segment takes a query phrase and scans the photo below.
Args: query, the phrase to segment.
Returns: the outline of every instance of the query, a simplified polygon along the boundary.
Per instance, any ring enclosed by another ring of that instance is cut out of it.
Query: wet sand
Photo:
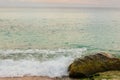
[[[14,78],[9,77],[7,78],[0,78],[0,80],[57,80],[54,78],[42,77],[12,77]]]
[[[10,77],[4,78],[0,78],[0,80],[78,80],[76,79],[71,79],[68,77],[59,78],[55,78],[43,77],[34,77],[30,76],[32,77],[28,76],[26,77]]]

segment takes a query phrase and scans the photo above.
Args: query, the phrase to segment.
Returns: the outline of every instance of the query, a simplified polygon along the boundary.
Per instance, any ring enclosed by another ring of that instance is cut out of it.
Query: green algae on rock
[[[120,70],[120,59],[114,57],[113,55],[106,53],[100,52],[102,53],[98,53],[94,55],[85,56],[85,57],[81,59],[81,58],[76,59],[69,67],[68,69],[69,73],[69,76],[72,78],[80,78],[89,77],[94,74],[96,73],[108,71],[115,70]]]

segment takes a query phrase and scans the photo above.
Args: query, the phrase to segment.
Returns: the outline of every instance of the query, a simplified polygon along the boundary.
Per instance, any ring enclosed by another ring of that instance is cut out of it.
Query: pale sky
[[[120,0],[0,0],[0,7],[50,7],[48,6],[55,7],[62,7],[60,6],[67,7],[120,7]]]

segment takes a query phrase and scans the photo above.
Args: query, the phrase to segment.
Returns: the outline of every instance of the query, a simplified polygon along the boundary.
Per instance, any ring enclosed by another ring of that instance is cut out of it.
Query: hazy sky
[[[0,7],[50,7],[48,6],[55,7],[60,7],[58,6],[62,7],[60,6],[67,7],[82,7],[80,6],[85,7],[85,6],[88,7],[120,7],[120,0],[0,0]]]

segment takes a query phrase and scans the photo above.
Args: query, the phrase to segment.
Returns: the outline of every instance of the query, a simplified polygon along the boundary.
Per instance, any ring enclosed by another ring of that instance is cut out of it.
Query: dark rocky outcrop
[[[70,65],[68,70],[69,72],[69,77],[74,78],[80,78],[89,77],[94,74],[100,72],[102,72],[114,70],[120,70],[120,59],[114,57],[113,55],[105,53],[97,53],[97,54],[86,56],[85,57],[81,59],[82,58],[77,59]]]

